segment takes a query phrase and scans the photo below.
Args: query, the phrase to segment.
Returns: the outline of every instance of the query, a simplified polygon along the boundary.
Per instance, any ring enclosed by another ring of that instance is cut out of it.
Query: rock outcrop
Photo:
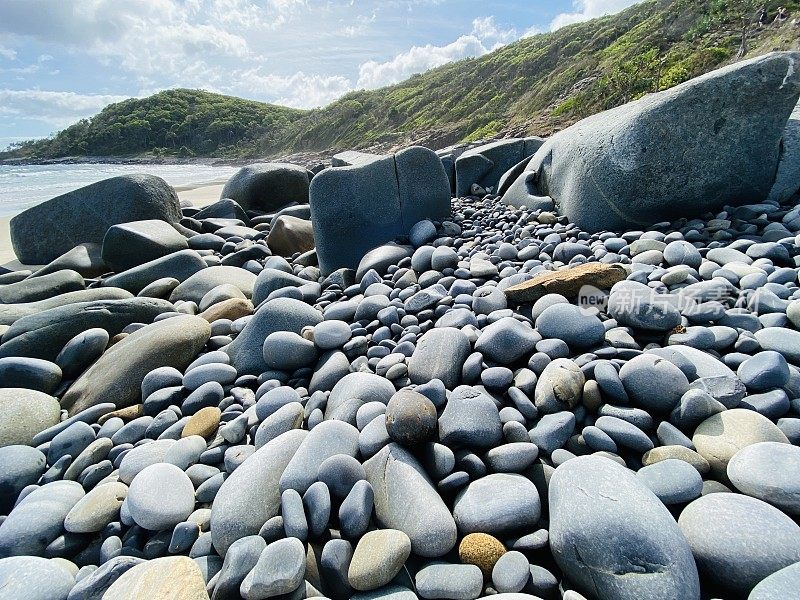
[[[180,205],[175,191],[162,179],[153,175],[133,174],[110,178],[62,195],[28,209],[11,219],[10,226],[12,244],[18,259],[25,264],[47,264],[79,244],[87,242],[101,243],[107,231],[112,225],[134,221],[154,219],[175,223],[181,219]]]
[[[756,203],[766,199],[775,181],[786,123],[800,96],[800,53],[778,52],[741,62],[712,72],[675,87],[588,118],[553,136],[537,152],[525,171],[502,197],[506,204],[546,209],[551,198],[561,213],[582,228],[592,231],[637,229],[652,224],[720,209],[724,204]]]

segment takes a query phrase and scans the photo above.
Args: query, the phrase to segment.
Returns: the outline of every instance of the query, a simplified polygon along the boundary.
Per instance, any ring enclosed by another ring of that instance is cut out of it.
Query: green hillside
[[[142,99],[131,99],[109,105],[91,119],[84,119],[62,131],[50,139],[22,145],[17,153],[33,157],[95,156],[121,156],[141,154],[187,156],[226,156],[237,155],[261,142],[272,143],[275,136],[284,136],[288,125],[305,115],[305,111],[196,90],[176,89],[161,92]]]
[[[92,119],[80,122],[48,140],[26,145],[16,153],[44,157],[73,155],[176,154],[204,156],[278,156],[283,154],[368,147],[385,148],[418,142],[437,148],[460,141],[506,135],[548,134],[590,114],[630,101],[646,93],[666,89],[736,59],[742,43],[743,19],[747,24],[747,57],[775,50],[799,49],[800,27],[790,24],[760,28],[751,22],[760,3],[752,0],[647,0],[620,13],[521,40],[482,57],[452,63],[379,90],[353,92],[323,108],[310,111],[300,111],[196,91],[172,90],[141,100],[130,100],[108,107]],[[800,1],[766,2],[772,15],[779,4],[789,7],[790,19],[800,15]]]

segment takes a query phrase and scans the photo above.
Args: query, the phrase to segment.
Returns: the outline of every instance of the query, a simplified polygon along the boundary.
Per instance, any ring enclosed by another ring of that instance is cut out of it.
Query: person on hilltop
[[[777,9],[777,13],[772,25],[779,25],[784,23],[788,18],[788,12],[787,8],[783,6],[779,6]]]
[[[768,24],[768,12],[765,6],[761,6],[763,7],[759,8],[756,14],[756,21],[759,28],[761,28]]]

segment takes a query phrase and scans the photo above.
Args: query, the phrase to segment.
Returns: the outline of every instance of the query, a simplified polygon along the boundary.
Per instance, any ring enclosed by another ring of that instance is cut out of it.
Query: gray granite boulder
[[[310,187],[311,216],[320,268],[324,276],[342,267],[355,269],[364,255],[371,249],[408,233],[415,223],[426,218],[441,220],[450,215],[450,194],[447,176],[439,159],[432,151],[419,147],[410,147],[392,156],[376,156],[352,165],[325,170],[314,178]]]
[[[768,197],[768,201],[783,202],[792,198],[800,189],[800,103],[793,111],[784,131],[781,153],[776,179]]]
[[[463,197],[471,194],[470,188],[473,184],[477,184],[485,189],[492,188],[496,191],[500,179],[506,172],[525,159],[534,155],[544,142],[543,138],[529,137],[502,140],[482,145],[464,152],[455,160],[456,196]]]
[[[112,336],[117,335],[128,325],[134,323],[150,323],[157,315],[175,310],[172,304],[164,300],[149,298],[132,298],[121,300],[103,300],[92,302],[75,303],[43,311],[17,320],[3,336],[0,346],[0,357],[23,356],[54,360],[67,342],[77,335],[89,329],[96,328],[103,328]]]
[[[15,556],[7,558],[0,559],[0,597],[15,600],[66,600],[75,582],[73,576],[65,568],[53,561],[44,558],[29,556]]]
[[[177,222],[181,219],[180,205],[175,191],[161,178],[143,173],[113,177],[56,197],[26,210],[14,217],[10,222],[11,238],[15,253],[20,261],[27,264],[46,264],[83,242],[101,243],[108,228],[116,224],[140,220],[157,219],[169,222]]]
[[[33,438],[39,433],[59,423],[60,419],[60,406],[57,399],[40,391],[22,388],[1,388],[0,393],[0,447],[15,445],[33,445]]]
[[[121,288],[138,295],[142,290],[155,281],[168,277],[182,282],[198,272],[206,269],[207,265],[198,252],[188,249],[175,252],[131,268],[125,271],[113,275],[102,280],[101,285],[105,286]]]
[[[170,296],[170,301],[174,302],[178,300],[190,300],[199,304],[207,293],[216,287],[223,284],[231,284],[238,288],[246,298],[252,298],[256,275],[244,269],[235,266],[221,265],[203,269],[186,278],[173,291]]]
[[[159,220],[144,220],[110,226],[103,239],[102,252],[102,259],[111,271],[119,272],[150,261],[183,249],[188,249],[187,239],[169,223]]]
[[[25,303],[39,301],[67,293],[82,290],[86,287],[83,277],[77,272],[70,270],[59,270],[59,271],[40,276],[31,276],[21,281],[0,286],[0,304]]]
[[[265,212],[271,212],[293,203],[304,204],[308,202],[309,190],[309,175],[306,169],[296,165],[281,163],[257,163],[243,167],[227,181],[221,193],[221,199],[230,198],[246,210],[253,210]]]
[[[6,519],[0,525],[0,558],[23,555],[42,556],[46,547],[63,532],[63,524],[67,515],[79,500],[84,497],[84,490],[79,483],[72,481],[55,481],[35,489],[16,505]]]
[[[390,443],[363,464],[366,475],[375,492],[374,500],[376,517],[382,527],[401,530],[410,537],[413,553],[423,557],[441,557],[454,547],[457,537],[456,525],[452,515],[423,468],[414,456],[398,444]]]
[[[569,581],[577,590],[594,598],[613,598],[617,600],[639,600],[643,598],[672,598],[686,600],[699,600],[700,594],[698,573],[688,544],[670,513],[654,494],[638,480],[633,472],[607,458],[598,456],[582,456],[566,461],[554,471],[549,483],[550,545],[557,563]]]
[[[231,357],[231,363],[237,370],[239,374],[259,374],[267,370],[267,366],[263,356],[263,343],[270,334],[279,331],[287,331],[299,334],[305,326],[314,326],[322,321],[322,315],[319,311],[302,301],[290,298],[276,298],[263,304],[248,322],[242,331],[233,342],[227,345],[223,350]]]
[[[98,300],[116,300],[129,299],[134,296],[128,291],[120,288],[110,287],[106,288],[96,288],[77,290],[37,301],[0,305],[0,325],[11,325],[19,319],[28,316],[50,309],[74,303],[91,302]]]
[[[139,329],[111,347],[72,384],[61,400],[62,407],[69,409],[71,415],[102,402],[114,402],[118,408],[130,406],[140,401],[142,380],[151,371],[159,367],[168,366],[183,370],[191,363],[209,339],[211,332],[210,323],[199,317],[187,315],[162,320]]]
[[[725,493],[716,493],[699,498],[687,506],[681,513],[678,524],[689,544],[700,571],[711,581],[736,594],[748,591],[765,578],[783,568],[800,561],[800,527],[788,516],[776,508],[758,499],[739,494]]]
[[[101,275],[109,270],[101,258],[102,246],[96,243],[86,242],[77,245],[52,261],[40,269],[36,271],[36,276],[38,276],[66,269],[75,271],[88,278]]]
[[[305,430],[292,430],[281,435],[264,445],[243,462],[224,482],[217,493],[211,510],[210,527],[213,545],[217,552],[224,557],[232,543],[245,536],[256,535],[267,520],[279,514],[281,503],[279,481],[285,469],[308,434]]]
[[[800,96],[800,70],[796,66],[800,53],[773,53],[730,65],[669,89],[583,120],[550,138],[538,151],[526,169],[504,196],[504,201],[512,204],[521,197],[551,196],[562,214],[586,231],[623,230],[716,210],[723,205],[765,200],[775,182],[785,125]]]

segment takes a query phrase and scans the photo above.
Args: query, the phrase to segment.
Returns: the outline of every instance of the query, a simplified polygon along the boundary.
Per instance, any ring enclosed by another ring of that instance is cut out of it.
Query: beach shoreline
[[[224,186],[226,179],[215,180],[182,185],[174,187],[179,199],[183,202],[189,202],[196,207],[202,207],[213,203],[220,199],[220,195]],[[18,270],[32,267],[18,262],[12,247],[10,233],[10,222],[14,215],[0,216],[0,266],[10,270]]]

